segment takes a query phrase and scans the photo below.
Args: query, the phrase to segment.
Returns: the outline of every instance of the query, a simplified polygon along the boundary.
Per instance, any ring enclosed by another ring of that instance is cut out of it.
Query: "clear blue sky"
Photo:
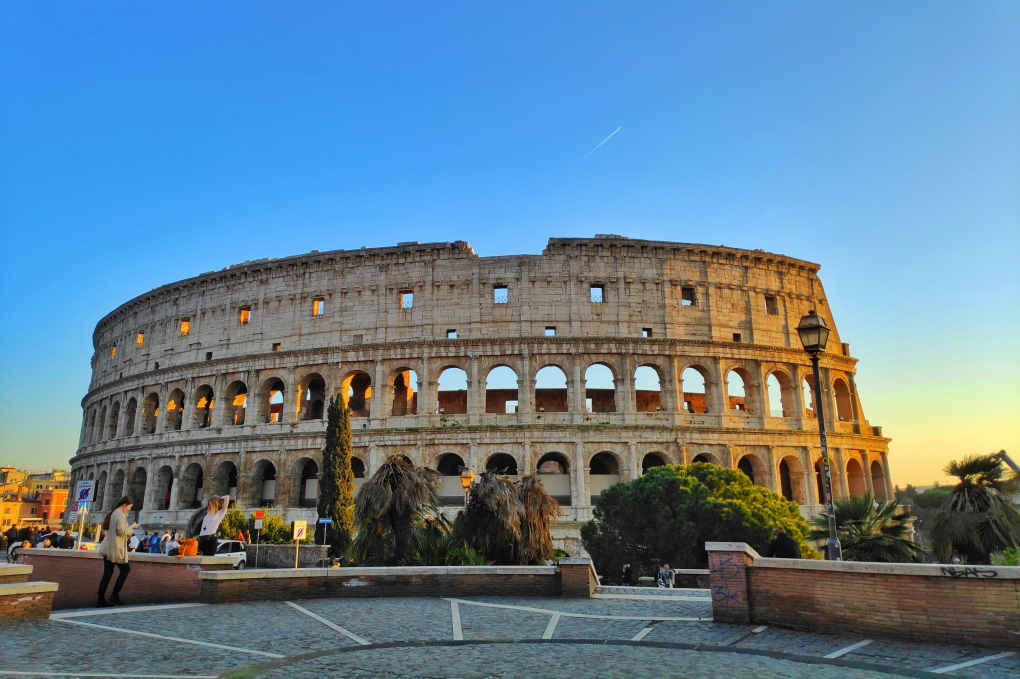
[[[36,468],[64,464],[76,447],[95,321],[127,299],[161,284],[248,259],[419,240],[468,240],[481,255],[540,252],[548,237],[603,233],[764,249],[817,261],[842,335],[861,359],[859,381],[866,416],[892,437],[892,470],[896,483],[932,481],[950,457],[1005,448],[1020,453],[1020,287],[1016,273],[1020,246],[1020,2],[632,3],[431,3],[368,3],[346,8],[334,3],[15,3],[4,7],[1,42],[0,217],[4,232],[0,461]]]

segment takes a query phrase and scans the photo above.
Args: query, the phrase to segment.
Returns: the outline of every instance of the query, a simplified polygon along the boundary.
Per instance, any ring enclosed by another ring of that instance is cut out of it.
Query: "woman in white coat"
[[[134,505],[130,497],[124,496],[117,503],[116,507],[109,513],[105,522],[106,533],[95,551],[103,556],[104,571],[100,582],[97,599],[97,607],[103,607],[122,604],[119,594],[129,573],[127,542],[137,524],[128,524],[127,515]],[[114,565],[118,566],[119,572],[109,600],[104,596],[113,572]]]

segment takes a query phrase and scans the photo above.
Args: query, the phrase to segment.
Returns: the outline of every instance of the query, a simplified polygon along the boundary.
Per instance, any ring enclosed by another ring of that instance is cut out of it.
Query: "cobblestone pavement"
[[[883,676],[1020,677],[1020,654],[973,647],[937,645],[806,633],[770,627],[712,623],[709,598],[696,596],[675,600],[476,597],[468,599],[411,598],[333,599],[205,605],[195,604],[59,611],[46,621],[13,624],[0,628],[0,679],[6,676],[227,677],[315,678],[322,677],[561,677],[565,675],[611,677],[794,677],[863,679]]]

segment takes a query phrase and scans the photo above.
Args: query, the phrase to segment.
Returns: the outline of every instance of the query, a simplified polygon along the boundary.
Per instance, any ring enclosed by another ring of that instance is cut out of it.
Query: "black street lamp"
[[[825,348],[830,331],[821,317],[817,315],[815,309],[811,311],[801,319],[797,329],[803,347],[811,356],[814,378],[814,388],[815,414],[818,421],[823,471],[823,481],[829,537],[826,552],[827,560],[841,561],[841,546],[836,533],[835,511],[832,500],[831,479],[820,384],[819,355]]]

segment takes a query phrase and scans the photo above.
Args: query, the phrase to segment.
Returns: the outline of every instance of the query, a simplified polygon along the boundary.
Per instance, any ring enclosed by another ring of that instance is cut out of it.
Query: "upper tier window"
[[[498,285],[493,288],[493,304],[508,304],[508,286]]]
[[[605,292],[603,284],[594,284],[590,286],[590,301],[593,303],[604,303],[605,299],[604,292]]]
[[[407,290],[400,292],[400,305],[401,309],[409,309],[413,308],[414,294],[412,291]]]
[[[251,319],[251,307],[246,306],[240,308],[239,319],[239,325],[246,325],[250,323]]]
[[[324,314],[325,306],[325,299],[320,297],[313,299],[312,310],[312,315],[315,317],[320,316]]]

